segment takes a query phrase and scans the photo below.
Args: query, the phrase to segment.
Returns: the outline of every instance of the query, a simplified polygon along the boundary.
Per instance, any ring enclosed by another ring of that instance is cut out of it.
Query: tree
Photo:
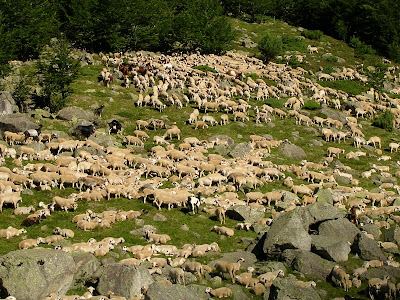
[[[61,38],[62,39],[52,39],[49,46],[46,46],[44,51],[37,63],[37,74],[42,91],[37,104],[41,107],[49,106],[51,112],[56,112],[65,106],[68,103],[67,96],[73,92],[73,91],[70,85],[77,76],[80,61],[72,58],[71,53],[71,49],[68,43],[65,39]]]
[[[385,80],[385,74],[387,71],[387,66],[386,66],[379,62],[378,62],[371,66],[368,66],[365,71],[365,75],[368,77],[368,81],[374,90],[374,100],[377,101],[377,99],[381,99],[381,97],[383,90],[383,85]]]
[[[278,55],[280,54],[283,48],[283,46],[282,39],[278,37],[273,36],[268,33],[261,39],[261,40],[259,44],[258,43],[258,47],[265,61],[269,61],[273,59]]]
[[[28,75],[23,73],[21,73],[15,88],[12,94],[14,100],[15,100],[16,104],[18,107],[20,112],[26,112],[28,104],[31,98],[31,90],[30,86],[32,83],[32,75]]]

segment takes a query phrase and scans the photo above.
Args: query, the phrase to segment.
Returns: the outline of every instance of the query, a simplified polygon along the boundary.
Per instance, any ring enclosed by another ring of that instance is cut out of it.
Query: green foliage
[[[18,79],[18,81],[14,90],[12,94],[14,100],[15,100],[16,104],[18,107],[20,112],[26,112],[27,110],[27,106],[31,96],[31,89],[30,87],[32,83],[33,78],[29,75],[24,74],[22,73]]]
[[[325,67],[322,72],[328,74],[330,74],[336,71],[335,70],[333,67],[329,66],[327,67]]]
[[[385,112],[381,114],[373,121],[372,125],[386,130],[388,131],[392,131],[393,129],[393,125],[394,117],[391,111],[390,110],[386,110]]]
[[[323,34],[322,31],[318,30],[305,30],[301,32],[301,35],[309,39],[314,40],[320,40]]]
[[[372,65],[365,68],[364,67],[364,72],[367,77],[368,77],[368,81],[370,84],[374,89],[374,100],[380,99],[383,92],[383,84],[385,80],[385,74],[387,71],[387,66],[383,64],[379,61],[380,62],[376,62]]]
[[[322,86],[344,91],[344,92],[353,94],[355,95],[360,94],[369,90],[370,86],[369,85],[365,85],[361,83],[356,81],[346,80],[337,80],[333,81],[318,81],[318,83]]]
[[[271,35],[268,32],[261,40],[259,44],[258,43],[258,47],[265,61],[269,61],[273,59],[280,54],[283,48],[283,44],[281,38]]]
[[[400,61],[400,45],[397,43],[393,42],[392,44],[388,45],[388,57],[390,57],[394,62],[399,63]]]
[[[307,47],[300,37],[294,37],[288,34],[285,34],[282,36],[283,50],[288,51],[304,51],[308,48]]]
[[[265,105],[266,104],[274,108],[282,108],[283,106],[282,101],[281,103],[278,99],[274,98],[269,98],[265,101]]]
[[[216,70],[212,68],[207,65],[201,65],[192,67],[194,69],[200,70],[204,72],[210,72],[214,73],[218,72]]]
[[[66,39],[53,39],[49,46],[45,47],[44,53],[41,56],[37,63],[37,75],[42,88],[42,92],[36,104],[41,107],[49,107],[51,112],[56,112],[65,106],[68,103],[67,96],[73,92],[70,86],[74,79],[77,77],[79,69],[79,62],[71,57],[71,50]]]
[[[371,55],[376,53],[375,52],[370,45],[368,45],[361,41],[360,40],[358,37],[353,36],[350,40],[349,42],[349,46],[353,48],[354,48],[355,56],[364,60],[365,60],[367,55]]]
[[[307,101],[302,108],[308,110],[315,110],[320,109],[320,104],[317,102],[313,100],[309,101]]]
[[[333,63],[339,62],[338,61],[338,57],[331,55],[332,56],[328,56],[326,59],[326,61]]]

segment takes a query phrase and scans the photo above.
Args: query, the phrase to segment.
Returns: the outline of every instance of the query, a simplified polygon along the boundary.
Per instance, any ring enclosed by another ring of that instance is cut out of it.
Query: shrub
[[[350,38],[349,45],[350,47],[354,48],[355,56],[364,60],[366,57],[366,55],[371,55],[375,54],[375,52],[371,46],[366,44],[363,42],[358,38],[354,36]]]
[[[279,108],[283,107],[283,105],[278,99],[274,98],[269,98],[265,101],[265,105],[266,104],[274,108]]]
[[[373,121],[372,125],[386,130],[388,131],[392,131],[393,129],[393,125],[394,117],[391,111],[390,110],[386,110],[383,114],[381,114]]]
[[[304,104],[303,109],[312,110],[316,110],[320,108],[320,104],[317,102],[313,100],[311,101],[309,101]]]
[[[259,43],[258,47],[265,61],[269,61],[273,59],[278,55],[280,54],[283,48],[283,46],[282,39],[278,37],[270,35],[268,32],[261,40]]]
[[[328,56],[326,59],[326,61],[334,63],[338,62],[338,57],[331,55],[332,56]]]
[[[320,30],[306,30],[302,31],[301,35],[309,39],[314,40],[320,40],[323,34]]]
[[[335,70],[333,67],[329,66],[325,68],[324,68],[322,72],[326,74],[330,74],[336,71]]]
[[[210,72],[214,73],[218,72],[216,70],[212,68],[207,65],[200,65],[192,67],[193,69],[197,69],[202,71],[205,72]]]
[[[288,51],[303,51],[307,49],[306,45],[304,43],[301,38],[297,37],[290,36],[289,34],[285,34],[282,36],[283,50]]]

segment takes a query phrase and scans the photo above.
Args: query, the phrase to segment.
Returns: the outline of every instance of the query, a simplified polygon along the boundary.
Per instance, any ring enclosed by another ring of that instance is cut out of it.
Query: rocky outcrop
[[[304,288],[294,283],[295,280],[291,278],[277,278],[273,283],[268,292],[268,299],[285,300],[283,299],[314,300],[322,299],[317,292],[314,287],[308,287]]]
[[[325,259],[337,262],[346,261],[348,260],[348,256],[351,250],[349,242],[341,239],[336,240],[328,236],[313,235],[312,238],[312,251],[320,256]]]
[[[106,294],[110,291],[114,292],[117,295],[125,297],[129,299],[140,294],[142,286],[148,286],[154,282],[148,270],[140,266],[117,264],[111,264],[106,266],[105,266],[103,271],[99,279],[97,290],[100,294]]]
[[[3,115],[8,115],[18,111],[18,107],[16,105],[15,101],[12,96],[12,94],[8,91],[4,91],[0,92],[0,114]]]
[[[283,155],[290,158],[301,159],[305,159],[307,156],[303,149],[300,147],[296,145],[289,143],[286,142],[281,145],[280,150],[282,154]]]
[[[26,114],[12,114],[10,115],[0,116],[0,131],[2,135],[4,131],[18,132],[22,132],[28,129],[34,129],[38,128],[38,124],[35,123],[31,121],[30,117]]]
[[[64,295],[69,289],[74,278],[74,274],[76,270],[76,265],[73,258],[68,254],[64,252],[51,249],[37,248],[39,249],[29,249],[10,252],[0,258],[0,290],[9,295],[12,295],[19,300],[23,300],[42,299],[51,293],[55,293],[59,295]]]
[[[229,155],[234,158],[242,157],[246,156],[249,152],[253,150],[253,147],[248,143],[238,143],[240,144],[235,144],[230,148]]]
[[[71,255],[75,263],[76,268],[74,274],[73,282],[71,288],[80,288],[84,286],[88,282],[92,280],[93,276],[100,266],[100,263],[96,257],[92,254],[79,251],[73,251]]]
[[[226,215],[232,219],[240,221],[252,222],[257,221],[264,217],[265,213],[263,209],[261,208],[242,205],[236,205],[231,207],[227,210]]]
[[[365,234],[359,233],[356,237],[355,241],[353,245],[352,250],[359,255],[362,259],[367,260],[379,260],[384,261],[386,260],[386,256],[384,255],[382,251],[377,244],[375,240],[368,238]]]
[[[75,107],[65,107],[58,112],[57,117],[58,118],[64,120],[70,121],[77,120],[81,119],[86,121],[91,122],[95,119],[95,116],[93,112],[89,112]]]
[[[149,287],[146,293],[145,298],[147,300],[193,300],[208,299],[209,295],[203,292],[201,293],[198,289],[184,286],[179,284],[169,285],[165,285],[157,283],[152,283]]]

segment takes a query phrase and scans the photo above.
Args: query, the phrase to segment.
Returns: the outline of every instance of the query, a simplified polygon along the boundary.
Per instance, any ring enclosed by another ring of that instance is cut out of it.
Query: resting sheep
[[[258,276],[259,281],[265,284],[269,282],[271,282],[275,280],[278,276],[283,277],[284,277],[284,271],[282,270],[278,270],[276,271],[269,272],[259,275],[261,276]]]
[[[232,290],[228,288],[224,287],[216,289],[213,289],[209,287],[207,288],[206,288],[205,292],[210,294],[212,297],[219,298],[223,298],[232,296]]]
[[[220,235],[225,235],[229,237],[232,237],[234,234],[234,230],[231,229],[223,226],[219,227],[220,226],[212,226],[214,227],[210,230],[213,231]]]
[[[4,229],[0,229],[0,237],[8,239],[12,237],[18,236],[21,234],[27,233],[27,232],[24,228],[20,229],[16,229],[10,226],[8,228]]]

